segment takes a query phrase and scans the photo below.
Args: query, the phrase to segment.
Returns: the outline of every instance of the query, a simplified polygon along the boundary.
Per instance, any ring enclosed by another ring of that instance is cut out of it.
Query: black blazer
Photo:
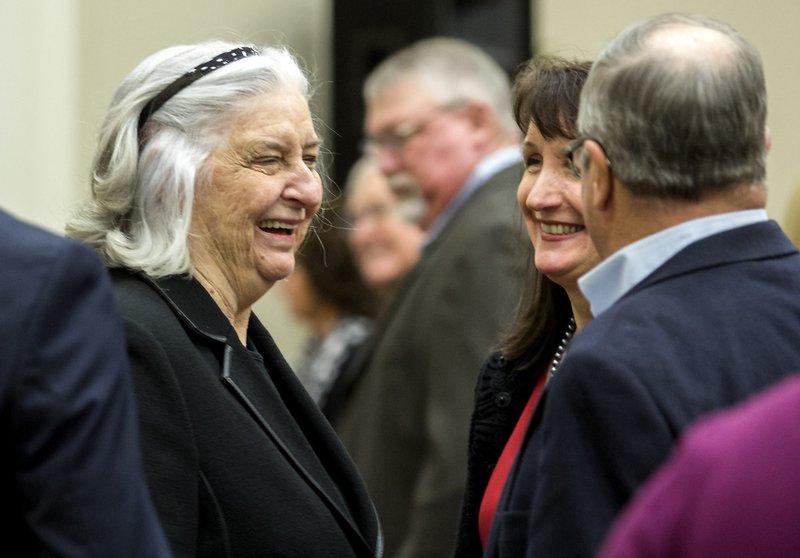
[[[380,556],[382,544],[377,518],[361,479],[330,426],[300,384],[262,324],[252,315],[248,329],[250,350],[242,346],[231,325],[202,286],[195,280],[177,277],[156,281],[120,269],[113,271],[114,288],[124,318],[139,406],[146,473],[161,520],[176,557],[238,558],[271,556],[368,557]]]
[[[772,221],[741,227],[705,238],[683,249],[586,326],[574,337],[560,368],[543,395],[498,509],[485,557],[588,558],[593,556],[617,513],[646,478],[667,458],[678,435],[691,423],[705,413],[734,404],[800,368],[800,253]]]

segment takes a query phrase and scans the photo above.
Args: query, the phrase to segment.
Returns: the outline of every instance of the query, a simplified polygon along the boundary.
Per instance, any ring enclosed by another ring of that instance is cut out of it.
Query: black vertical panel
[[[347,171],[358,156],[361,142],[364,109],[361,91],[365,78],[374,67],[389,54],[417,40],[432,36],[451,36],[466,39],[483,48],[511,74],[517,66],[531,56],[530,15],[532,0],[333,0],[333,105],[331,126],[333,133],[327,141],[333,153],[331,174],[336,183],[343,187]]]

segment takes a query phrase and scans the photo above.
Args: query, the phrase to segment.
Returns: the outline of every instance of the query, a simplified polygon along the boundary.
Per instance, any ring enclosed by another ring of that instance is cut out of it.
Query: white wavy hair
[[[66,225],[66,234],[92,245],[109,267],[124,267],[140,271],[154,277],[191,273],[188,239],[195,188],[211,178],[204,165],[216,146],[225,139],[222,135],[227,114],[249,97],[273,91],[295,90],[308,100],[310,83],[294,56],[284,47],[258,47],[220,41],[209,41],[203,43],[170,47],[153,54],[142,62],[125,78],[116,91],[102,125],[92,168],[92,196]],[[208,73],[173,96],[138,129],[139,114],[148,102],[176,79],[199,64],[241,46],[251,46],[257,53]]]

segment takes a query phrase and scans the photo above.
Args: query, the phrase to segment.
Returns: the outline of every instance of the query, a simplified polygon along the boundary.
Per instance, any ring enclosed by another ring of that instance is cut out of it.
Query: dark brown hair
[[[591,61],[572,61],[553,56],[538,55],[517,69],[512,90],[514,115],[518,126],[522,132],[526,133],[530,122],[534,123],[544,138],[549,139],[560,137],[571,139],[577,138],[577,117],[581,90],[591,67]]]
[[[589,61],[570,61],[557,57],[540,55],[531,59],[517,71],[512,89],[514,113],[518,125],[524,134],[532,122],[546,139],[550,140],[561,137],[573,140],[577,135],[577,119],[580,93],[591,66]],[[519,302],[514,322],[504,336],[498,348],[516,369],[531,369],[537,372],[543,370],[552,357],[572,315],[571,303],[564,289],[536,270],[531,252],[529,259],[522,298]]]

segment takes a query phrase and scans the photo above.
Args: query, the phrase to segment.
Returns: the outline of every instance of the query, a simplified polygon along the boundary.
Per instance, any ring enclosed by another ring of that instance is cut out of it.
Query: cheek
[[[350,232],[350,245],[355,250],[360,250],[369,243],[370,238],[374,236],[375,227],[371,226],[367,221],[362,221],[362,223],[354,227]]]
[[[402,237],[406,234],[403,228],[403,224],[401,221],[392,219],[393,220],[386,220],[383,226],[378,233],[381,239],[386,243],[394,245],[398,243],[397,239]]]
[[[445,138],[422,138],[422,141],[408,144],[404,154],[404,162],[407,168],[418,174],[437,174],[447,172],[458,163],[458,149],[448,143]]]
[[[588,229],[593,227],[595,224],[594,214],[592,210],[592,202],[591,195],[588,188],[585,188],[581,194],[580,199],[580,205],[579,209],[583,219],[584,224]]]
[[[310,222],[306,222],[306,223],[302,225],[298,228],[297,235],[297,241],[295,245],[296,250],[305,240],[307,235],[308,235],[311,224]]]
[[[324,188],[322,184],[322,179],[316,171],[314,173],[314,184],[309,195],[308,205],[311,206],[310,215],[316,215],[321,208],[324,196]]]
[[[567,188],[567,197],[570,204],[578,213],[582,214],[584,213],[583,208],[585,207],[581,183],[577,181],[571,180]]]
[[[532,177],[526,173],[521,180],[517,189],[517,203],[524,214],[527,210],[527,200],[530,193],[533,182]]]
[[[199,205],[206,217],[214,221],[228,225],[235,223],[243,224],[246,220],[250,220],[249,215],[254,212],[258,206],[258,200],[250,192],[255,191],[238,184],[223,188],[219,188],[213,191],[214,185],[210,186],[210,189],[200,195],[200,199],[195,202],[197,211]]]
[[[216,244],[224,243],[229,245],[243,242],[244,230],[243,224],[245,220],[241,217],[241,210],[240,206],[221,196],[200,196],[195,202],[192,214],[192,232],[201,235]]]
[[[533,242],[536,231],[532,210],[528,206],[528,199],[530,195],[532,186],[534,182],[533,177],[526,174],[521,181],[517,190],[517,202],[521,213],[525,222],[530,237]]]
[[[417,182],[426,182],[419,177],[425,177],[429,172],[430,165],[427,151],[413,146],[408,146],[402,156],[402,166],[401,170],[409,173],[414,176]]]

